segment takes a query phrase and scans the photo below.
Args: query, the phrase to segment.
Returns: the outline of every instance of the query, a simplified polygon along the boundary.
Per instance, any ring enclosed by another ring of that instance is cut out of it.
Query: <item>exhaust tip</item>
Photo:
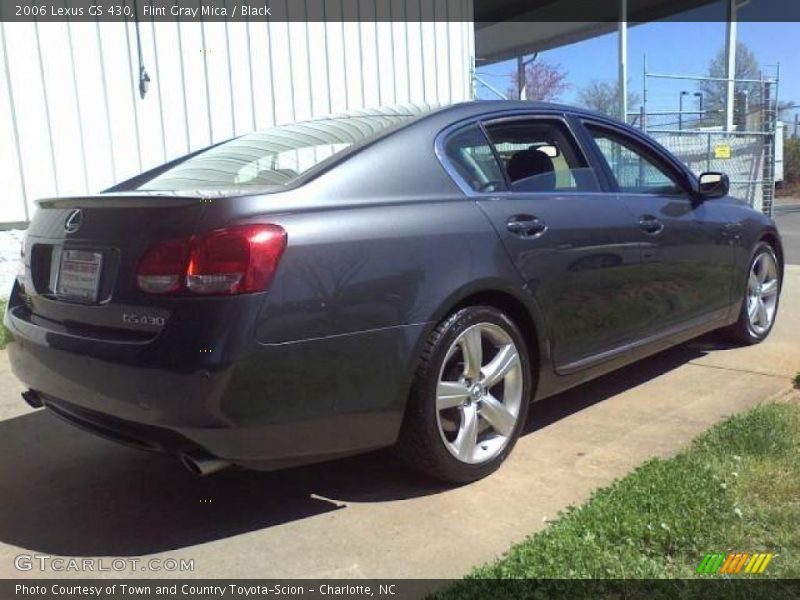
[[[38,393],[33,390],[27,390],[21,394],[22,397],[28,405],[35,409],[43,408],[43,403]]]
[[[222,470],[231,466],[230,462],[210,456],[184,454],[180,456],[180,462],[189,472],[198,477],[202,477],[207,476]]]

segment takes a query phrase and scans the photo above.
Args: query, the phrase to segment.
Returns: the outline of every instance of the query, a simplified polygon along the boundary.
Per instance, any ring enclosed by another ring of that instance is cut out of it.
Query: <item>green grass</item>
[[[0,323],[0,349],[5,349],[11,338],[10,334],[6,327]],[[0,299],[0,320],[5,313],[7,302],[6,300]]]
[[[777,553],[763,577],[800,578],[800,407],[794,404],[765,404],[716,426],[699,437],[688,450],[671,459],[652,459],[624,478],[596,492],[584,506],[567,508],[552,525],[513,547],[501,560],[476,568],[467,579],[540,578],[720,578],[727,576],[694,574],[705,553],[736,551]],[[440,597],[464,597],[476,590],[468,585],[445,590]]]
[[[794,386],[796,389],[800,389],[800,372],[795,376],[794,381]]]

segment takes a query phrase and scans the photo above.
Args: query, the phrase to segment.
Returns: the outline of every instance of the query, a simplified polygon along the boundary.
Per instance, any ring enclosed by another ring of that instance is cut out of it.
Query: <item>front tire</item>
[[[744,297],[737,322],[731,326],[722,330],[725,337],[731,342],[742,345],[751,345],[759,343],[768,337],[774,325],[778,309],[782,281],[780,264],[772,246],[765,242],[758,242],[748,267],[748,275]]]
[[[467,483],[483,478],[497,469],[511,452],[525,423],[532,385],[531,365],[526,342],[519,329],[508,316],[493,307],[476,306],[462,309],[450,316],[435,329],[425,345],[415,377],[398,445],[399,456],[412,468],[436,479],[451,483]]]

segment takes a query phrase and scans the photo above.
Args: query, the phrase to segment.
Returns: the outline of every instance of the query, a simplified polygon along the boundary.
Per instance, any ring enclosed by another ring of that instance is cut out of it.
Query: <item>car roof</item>
[[[405,125],[435,117],[456,121],[496,113],[520,111],[550,113],[566,113],[590,117],[617,125],[624,125],[606,115],[583,108],[564,104],[533,101],[511,100],[472,100],[443,105],[436,103],[417,103],[390,105],[373,108],[355,109],[339,113],[333,113],[291,123],[298,124],[373,116],[392,116],[409,117]]]
[[[428,116],[440,116],[453,122],[492,115],[502,116],[502,113],[526,112],[535,113],[539,112],[545,114],[562,113],[591,118],[619,128],[630,129],[628,125],[606,115],[584,108],[564,104],[534,101],[512,100],[476,100],[457,103],[440,107],[429,112]]]

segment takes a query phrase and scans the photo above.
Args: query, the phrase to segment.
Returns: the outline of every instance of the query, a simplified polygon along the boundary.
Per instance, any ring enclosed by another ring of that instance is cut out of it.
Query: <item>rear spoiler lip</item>
[[[182,194],[129,192],[128,193],[101,194],[89,196],[79,196],[36,199],[35,204],[41,208],[97,208],[110,207],[131,208],[140,207],[144,204],[151,204],[163,207],[192,205],[203,199],[213,197],[211,194],[200,193],[194,194],[180,193]]]
[[[183,190],[175,192],[167,191],[138,191],[103,193],[90,195],[36,199],[34,203],[41,208],[102,208],[111,206],[132,208],[140,207],[144,204],[151,204],[163,207],[191,205],[203,200],[216,199],[223,199],[279,193],[285,190],[281,187],[273,186],[245,187],[238,188]]]
[[[94,197],[79,196],[74,198],[51,198],[36,200],[36,205],[40,208],[105,208],[109,207],[128,208],[133,208],[147,206],[160,206],[164,207],[175,206],[188,206],[199,202],[200,198],[175,197],[171,198],[160,196],[153,197],[141,196],[112,196]]]

